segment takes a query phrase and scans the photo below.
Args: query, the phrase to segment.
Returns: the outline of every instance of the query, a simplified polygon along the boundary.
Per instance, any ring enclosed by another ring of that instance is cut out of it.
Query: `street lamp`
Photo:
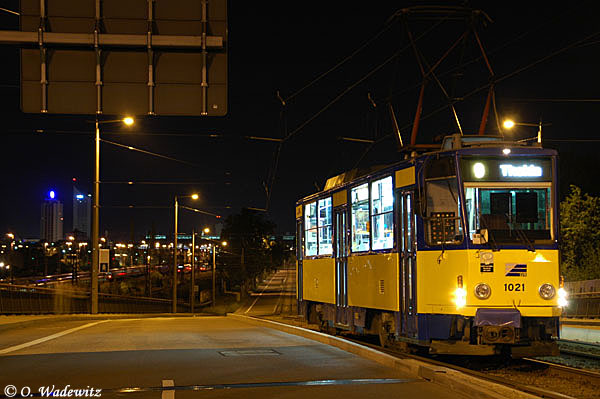
[[[503,123],[503,127],[508,130],[512,129],[516,126],[521,126],[538,127],[537,138],[537,143],[541,145],[542,139],[542,127],[545,126],[549,126],[552,124],[542,124],[542,122],[541,117],[539,123],[534,123],[516,122],[511,119],[505,119]]]
[[[178,196],[175,196],[174,201],[174,255],[173,276],[172,307],[172,313],[177,313],[177,251],[177,246],[178,224],[178,210],[179,206],[178,201]],[[200,197],[196,193],[191,195],[185,196],[180,196],[180,198],[191,198],[196,200]]]
[[[123,123],[127,126],[131,126],[134,122],[133,117],[127,117],[123,119],[100,121],[98,119],[98,115],[96,115],[95,124],[95,155],[94,178],[93,194],[92,239],[92,258],[91,283],[91,314],[98,314],[98,284],[99,262],[99,222],[100,192],[100,130],[99,125],[110,123]]]

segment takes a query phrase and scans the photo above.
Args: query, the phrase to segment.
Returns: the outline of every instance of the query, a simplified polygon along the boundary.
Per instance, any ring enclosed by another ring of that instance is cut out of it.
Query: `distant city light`
[[[86,197],[82,194],[77,194],[76,197],[77,199],[82,200]]]
[[[56,195],[54,190],[50,190],[52,191],[49,191],[49,198],[51,199],[55,199],[55,197]]]
[[[131,117],[125,117],[123,120],[123,121],[126,125],[130,126],[134,123],[134,119]]]

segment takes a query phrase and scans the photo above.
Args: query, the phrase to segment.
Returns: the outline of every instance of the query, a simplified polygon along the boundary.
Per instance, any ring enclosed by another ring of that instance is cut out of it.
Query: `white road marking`
[[[97,325],[108,321],[110,320],[104,320],[96,322],[90,323],[81,326],[66,330],[41,338],[25,343],[19,345],[13,346],[0,350],[0,355],[5,354],[19,350],[25,348],[49,341],[77,331]]]
[[[273,314],[275,314],[280,303],[281,302],[283,293],[287,279],[287,277],[284,277],[281,283],[281,289],[278,300],[277,301],[275,305],[275,307],[272,313]]]
[[[174,399],[175,397],[175,390],[163,390],[162,393],[161,399]],[[174,380],[162,380],[162,384],[163,388],[166,387],[175,387]]]
[[[260,294],[256,298],[251,305],[244,313],[245,314],[247,314],[252,308],[256,303],[262,295],[266,289],[267,289],[277,273],[275,273],[271,278],[267,284],[263,289]]]

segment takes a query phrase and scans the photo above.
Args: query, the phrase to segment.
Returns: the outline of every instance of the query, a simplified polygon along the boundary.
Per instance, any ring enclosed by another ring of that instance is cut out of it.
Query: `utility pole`
[[[177,260],[177,248],[178,242],[177,238],[178,232],[178,198],[179,197],[175,196],[174,209],[174,246],[173,250],[174,254],[173,264],[172,289],[172,313],[177,313]]]
[[[99,199],[100,191],[100,133],[98,117],[96,115],[95,126],[95,160],[94,175],[92,217],[92,260],[91,264],[92,266],[90,284],[91,282],[91,314],[98,314],[98,283],[99,261],[99,209],[100,203]]]
[[[212,267],[212,307],[214,308],[216,304],[216,252],[216,244],[214,243],[213,242],[212,247],[213,262]]]
[[[191,277],[190,300],[190,311],[193,315],[194,312],[195,298],[195,236],[196,234],[195,229],[192,229],[192,249],[191,272]]]

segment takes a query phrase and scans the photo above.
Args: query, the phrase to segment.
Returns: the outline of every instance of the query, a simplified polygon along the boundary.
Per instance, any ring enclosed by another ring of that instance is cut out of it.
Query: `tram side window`
[[[392,177],[390,176],[380,180],[374,181],[371,186],[371,209],[373,237],[372,250],[389,249],[393,247],[394,240],[393,229],[393,207],[394,201]]]
[[[317,238],[317,204],[318,203],[315,202],[305,205],[305,211],[304,209],[305,218],[304,222],[305,234],[305,256],[313,256],[317,255],[318,251]]]
[[[370,234],[369,211],[369,187],[368,182],[351,190],[351,220],[352,226],[352,251],[355,252],[368,251],[370,246]]]
[[[427,230],[427,240],[429,245],[452,244],[461,243],[463,234],[460,216],[460,202],[458,194],[458,189],[456,177],[449,178],[441,178],[426,182],[427,202],[427,211],[426,222]]]
[[[331,255],[333,251],[332,250],[332,198],[329,197],[318,201],[318,254],[321,255]]]

